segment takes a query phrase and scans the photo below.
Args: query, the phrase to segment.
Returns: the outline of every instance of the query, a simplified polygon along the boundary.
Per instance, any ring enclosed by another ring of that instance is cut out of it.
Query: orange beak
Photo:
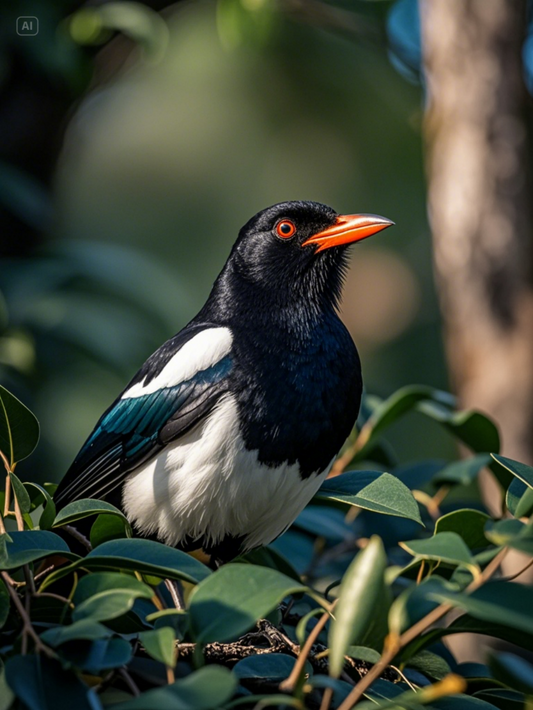
[[[371,214],[361,214],[357,215],[339,215],[334,225],[314,235],[305,241],[301,246],[312,245],[318,245],[317,253],[328,248],[353,243],[366,238],[395,224],[390,220],[380,216]]]

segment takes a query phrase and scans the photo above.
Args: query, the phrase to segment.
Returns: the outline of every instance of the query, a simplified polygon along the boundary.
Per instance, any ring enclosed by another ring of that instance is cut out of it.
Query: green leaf
[[[485,531],[486,537],[497,546],[509,546],[529,555],[533,555],[533,524],[526,525],[520,521],[515,519],[509,519],[497,521],[488,520]]]
[[[103,625],[90,619],[83,619],[66,626],[60,626],[48,629],[41,634],[41,638],[48,646],[57,647],[64,643],[74,640],[95,640],[110,637],[113,632]]]
[[[517,691],[500,688],[488,688],[488,689],[476,692],[474,695],[478,698],[492,703],[493,705],[501,710],[524,710],[525,704],[525,696]]]
[[[68,664],[93,675],[101,675],[103,671],[123,666],[130,662],[132,655],[132,648],[129,642],[122,638],[113,637],[94,640],[90,643],[84,642],[74,642],[64,649],[59,649],[60,654]]]
[[[6,679],[9,686],[17,698],[24,703],[24,707],[30,710],[80,710],[95,710],[98,706],[98,702],[93,693],[77,677],[74,673],[64,670],[58,661],[40,655],[17,655],[10,657],[6,664]]]
[[[12,692],[7,683],[5,673],[5,669],[4,662],[0,658],[0,710],[8,710],[12,708],[14,697]]]
[[[211,571],[203,564],[184,552],[154,541],[137,538],[114,540],[103,543],[93,550],[84,558],[67,567],[59,569],[47,577],[40,588],[44,589],[54,582],[71,573],[81,566],[88,569],[127,570],[134,570],[147,575],[151,575],[164,579],[180,579],[195,584],[210,575]]]
[[[225,565],[199,584],[192,596],[189,611],[193,636],[199,643],[208,643],[214,641],[225,642],[233,639],[245,632],[258,620],[270,612],[286,597],[295,593],[308,591],[307,587],[272,569],[244,564],[231,563]]]
[[[400,546],[418,559],[430,560],[434,560],[453,565],[463,565],[476,572],[480,569],[474,561],[470,552],[462,538],[456,532],[440,532],[429,538],[403,542],[399,542]]]
[[[529,488],[533,488],[533,467],[503,456],[495,454],[491,454],[492,458],[500,465],[512,473],[516,477],[526,484]]]
[[[157,629],[139,633],[139,638],[145,650],[151,657],[167,666],[172,667],[176,665],[177,658],[175,653],[176,647],[174,630],[168,626],[163,626]]]
[[[400,480],[388,473],[381,473],[373,471],[352,471],[325,480],[315,496],[317,500],[336,500],[365,509],[380,513],[409,519],[423,525],[417,503],[409,490]]]
[[[29,409],[5,388],[0,385],[0,450],[6,458],[11,468],[18,462],[28,457],[35,449],[39,440],[39,422]]]
[[[31,502],[30,497],[24,486],[18,477],[13,473],[13,472],[9,472],[9,476],[11,480],[11,484],[15,495],[19,504],[20,509],[23,514],[29,513],[31,508]]]
[[[533,511],[533,489],[529,487],[518,478],[514,478],[509,487],[506,494],[506,505],[508,509],[514,517],[519,518],[530,515]]]
[[[484,532],[486,523],[491,518],[486,514],[474,509],[460,509],[447,514],[437,520],[435,526],[435,534],[446,532],[453,532],[459,535],[470,549],[484,548],[488,546],[488,542]]]
[[[9,593],[6,586],[2,580],[0,580],[0,629],[3,627],[8,617],[10,609],[10,598]]]
[[[115,515],[107,514],[99,514],[91,528],[90,535],[90,543],[94,549],[103,543],[111,540],[129,537],[128,534],[130,527],[124,520]]]
[[[456,484],[468,486],[478,475],[480,470],[485,467],[491,462],[491,458],[489,454],[480,454],[469,458],[454,462],[444,467],[434,476],[433,481],[436,485],[443,484]]]
[[[123,520],[127,528],[131,531],[131,527],[127,519],[121,511],[111,504],[104,501],[93,499],[81,499],[73,502],[64,507],[58,514],[54,523],[54,527],[58,527],[64,525],[69,525],[78,520],[95,515],[103,514],[111,514],[118,517]]]
[[[107,591],[133,591],[139,597],[150,598],[154,595],[151,588],[136,578],[125,573],[105,572],[97,572],[85,576],[81,578],[76,587],[73,597],[73,604],[78,605],[97,594]]]
[[[435,592],[446,591],[456,591],[456,587],[437,575],[433,575],[425,579],[421,583],[416,585],[412,584],[403,591],[392,603],[389,614],[389,626],[391,633],[399,636],[433,610],[438,604],[431,595]],[[416,647],[412,654],[416,653]]]
[[[387,399],[378,404],[360,431],[358,439],[361,445],[360,450],[357,455],[358,460],[362,459],[375,441],[382,433],[388,427],[406,413],[412,410],[421,402],[425,400],[434,400],[448,407],[454,406],[456,400],[449,394],[429,387],[416,385],[403,387],[395,392]]]
[[[241,659],[233,668],[233,672],[238,679],[254,679],[259,678],[273,683],[275,682],[279,683],[289,676],[293,669],[296,659],[293,657],[283,653],[268,653],[264,654],[258,654]],[[304,672],[308,675],[312,675],[312,667],[307,661]]]
[[[441,680],[452,671],[448,663],[440,656],[432,652],[426,650],[422,650],[407,662],[407,667],[417,670],[424,674],[425,676],[435,680]]]
[[[471,410],[456,412],[452,412],[438,403],[426,401],[417,405],[417,410],[426,416],[438,422],[454,436],[475,452],[500,451],[500,441],[498,429],[492,420],[479,412]]]
[[[52,527],[56,514],[56,509],[55,504],[49,492],[43,487],[38,484],[31,482],[27,482],[23,485],[31,490],[37,491],[38,498],[42,498],[44,508],[39,520],[39,528],[42,530],[47,530]],[[32,496],[32,503],[34,500]]]
[[[352,658],[358,659],[373,664],[373,665],[379,661],[382,655],[377,651],[375,649],[363,646],[350,646],[347,651],[346,655]]]
[[[136,598],[144,596],[133,590],[108,590],[96,594],[78,605],[72,613],[72,618],[74,622],[84,619],[90,619],[94,621],[103,621],[113,619],[123,615],[132,608]]]
[[[476,618],[485,621],[508,626],[533,635],[533,606],[531,602],[531,589],[527,586],[511,582],[494,581],[486,583],[469,595],[464,593],[436,592],[432,595],[436,601],[448,603],[455,607],[463,609]]]
[[[489,664],[495,678],[511,688],[527,695],[533,695],[533,666],[524,659],[514,654],[506,652],[500,652],[490,658]]]
[[[299,575],[287,558],[273,548],[267,546],[256,548],[233,561],[238,562],[242,562],[271,568],[276,570],[300,583],[301,579]]]
[[[69,559],[74,559],[78,561],[79,557],[70,551],[65,541],[60,537],[54,533],[47,531],[42,531],[32,530],[30,531],[14,531],[9,533],[10,540],[6,540],[6,545],[7,559],[0,559],[0,569],[8,570],[17,568],[53,554],[58,554]]]
[[[179,710],[217,710],[223,707],[235,692],[237,685],[237,679],[230,671],[220,666],[211,665],[202,668],[186,677],[166,686],[145,692],[140,696],[129,701],[114,706],[115,710]]]
[[[344,657],[349,646],[362,641],[365,632],[373,620],[374,615],[378,612],[377,606],[384,583],[384,576],[387,560],[381,539],[377,536],[373,536],[366,547],[359,552],[348,568],[342,580],[334,619],[330,626],[329,637],[330,654],[329,659],[330,675],[339,678],[344,665]]]

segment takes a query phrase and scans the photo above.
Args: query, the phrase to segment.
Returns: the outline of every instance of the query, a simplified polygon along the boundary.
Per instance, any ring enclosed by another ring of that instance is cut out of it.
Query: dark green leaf
[[[132,576],[124,573],[106,572],[100,572],[87,575],[81,578],[77,586],[73,598],[74,605],[80,604],[95,595],[105,591],[133,591],[137,597],[150,599],[154,594],[150,587]]]
[[[74,640],[95,640],[103,638],[107,638],[112,635],[112,631],[103,625],[90,619],[83,619],[67,626],[60,626],[48,629],[41,634],[42,641],[50,646],[55,647],[67,642]]]
[[[26,482],[24,487],[36,490],[43,502],[44,508],[39,520],[39,528],[42,530],[47,530],[52,527],[56,514],[56,509],[55,504],[49,492],[43,487],[38,484],[30,482]]]
[[[64,670],[57,661],[41,655],[19,655],[11,657],[6,664],[6,679],[11,689],[18,699],[22,701],[28,710],[94,710],[98,707],[98,701],[91,690],[81,682],[74,673]]]
[[[93,675],[99,675],[108,670],[123,666],[130,662],[132,655],[132,648],[130,643],[122,638],[113,637],[95,640],[91,642],[75,641],[59,649],[60,656],[70,664],[81,670]]]
[[[121,518],[115,515],[107,514],[99,514],[91,528],[90,535],[90,541],[93,548],[95,548],[103,543],[111,540],[125,538],[129,536],[129,525]]]
[[[300,583],[301,580],[299,575],[287,558],[272,547],[261,547],[253,550],[238,558],[235,562],[241,562],[268,567],[276,570]]]
[[[449,432],[475,452],[499,451],[500,446],[499,433],[495,424],[486,416],[476,411],[470,410],[459,412],[453,412],[437,403],[426,401],[417,406],[418,411],[443,425]]]
[[[500,710],[524,710],[525,702],[525,696],[517,691],[499,688],[489,688],[485,690],[476,692],[474,696],[480,699],[491,703]]]
[[[514,517],[519,518],[530,515],[533,511],[533,489],[528,486],[517,478],[513,478],[506,495],[506,504],[508,509]]]
[[[529,487],[533,489],[533,467],[506,457],[496,454],[491,454],[492,458],[500,465],[509,471]]]
[[[278,572],[268,568],[234,563],[223,566],[200,584],[192,595],[190,606],[191,629],[196,640],[202,643],[217,641],[223,642],[231,640],[245,632],[258,620],[270,612],[287,596],[294,593],[308,591],[306,587]]]
[[[25,514],[29,513],[31,508],[31,501],[27,491],[22,483],[16,475],[12,472],[8,475],[10,476],[11,482],[12,487],[22,513]]]
[[[468,486],[477,476],[480,470],[486,466],[491,462],[491,458],[489,454],[480,454],[470,458],[454,462],[446,466],[437,473],[432,481],[436,484],[456,484]]]
[[[0,659],[0,710],[9,710],[12,706],[14,698],[13,693],[7,683],[5,672],[5,668],[4,663],[2,659]]]
[[[176,663],[176,647],[174,630],[168,626],[163,626],[157,629],[143,632],[138,635],[145,650],[151,657],[167,666],[174,667]]]
[[[228,670],[220,666],[211,665],[202,668],[183,679],[177,681],[173,684],[145,692],[141,696],[115,706],[116,710],[217,710],[225,705],[232,696],[237,686],[237,681],[234,675]]]
[[[437,710],[496,710],[495,706],[479,698],[472,697],[462,694],[458,694],[442,698],[436,701],[432,701],[431,707]]]
[[[14,569],[23,565],[43,558],[53,554],[58,554],[69,559],[78,559],[78,556],[71,552],[64,540],[54,533],[47,531],[41,531],[33,530],[31,531],[14,531],[9,534],[11,541],[6,541],[7,560],[0,560],[0,569]]]
[[[241,660],[233,667],[233,672],[238,679],[242,679],[259,678],[279,683],[289,676],[294,666],[296,660],[294,657],[281,653],[257,654]],[[312,674],[312,668],[308,662],[304,672],[309,675]]]
[[[421,672],[427,677],[437,681],[442,679],[452,671],[448,663],[440,656],[427,650],[423,650],[407,661],[407,667],[412,668]]]
[[[377,663],[381,659],[381,654],[373,648],[369,648],[364,646],[350,646],[347,651],[346,655],[352,658],[358,659],[373,664]]]
[[[509,626],[518,630],[533,634],[533,606],[531,602],[531,590],[526,586],[512,582],[494,581],[485,584],[470,594],[439,592],[432,595],[438,602],[446,602],[456,607],[463,609],[476,618],[489,622]]]
[[[435,534],[446,532],[453,532],[459,535],[470,549],[476,549],[488,546],[488,541],[485,536],[484,530],[486,524],[490,519],[488,515],[479,511],[472,509],[460,509],[447,514],[437,520],[435,526]]]
[[[336,500],[379,513],[410,519],[422,525],[418,505],[409,490],[400,480],[388,473],[380,473],[373,471],[352,471],[326,480],[322,485],[314,498],[320,500]]]
[[[509,687],[522,693],[529,695],[533,695],[533,666],[524,659],[514,654],[506,652],[501,652],[490,657],[490,667],[495,678],[499,680]]]
[[[487,523],[485,533],[487,538],[496,545],[503,546],[509,546],[526,554],[533,555],[533,524],[525,524],[518,520],[514,519],[508,519],[495,522],[491,520]]]
[[[429,538],[424,539],[401,542],[400,546],[419,559],[434,560],[453,565],[463,565],[469,568],[477,570],[478,566],[475,563],[469,550],[460,536],[454,532],[440,532]]]
[[[81,499],[73,502],[64,507],[58,514],[54,523],[54,527],[58,527],[64,525],[69,525],[78,520],[95,515],[102,514],[111,514],[117,516],[124,521],[126,526],[131,530],[129,523],[123,513],[113,505],[104,501],[92,499]]]
[[[387,559],[380,537],[373,536],[367,546],[357,554],[344,576],[341,585],[334,620],[330,625],[329,640],[330,653],[329,660],[330,675],[339,678],[344,665],[344,657],[349,646],[361,642],[375,615],[378,611],[377,607],[384,584],[384,573],[387,563]]]
[[[5,388],[0,385],[0,450],[4,455],[11,467],[18,462],[28,457],[34,450],[39,440],[39,422],[29,409]]]
[[[82,619],[90,619],[94,621],[102,621],[112,619],[121,616],[131,609],[136,599],[142,597],[150,599],[153,595],[152,590],[147,586],[145,591],[129,588],[123,589],[108,589],[97,593],[86,599],[76,606],[72,614],[72,618],[74,622]]]

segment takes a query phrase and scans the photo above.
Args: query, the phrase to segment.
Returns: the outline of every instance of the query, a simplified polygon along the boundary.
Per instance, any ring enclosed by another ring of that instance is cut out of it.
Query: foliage
[[[367,400],[363,415],[329,478],[289,531],[267,548],[257,550],[214,571],[192,556],[154,541],[135,539],[127,519],[109,503],[93,500],[76,501],[57,514],[52,498],[54,486],[22,483],[14,473],[18,460],[30,454],[38,440],[38,426],[33,414],[7,390],[0,389],[0,447],[8,481],[2,501],[0,544],[0,707],[38,709],[67,707],[166,710],[247,707],[360,708],[522,708],[533,693],[533,666],[519,653],[533,647],[532,588],[495,575],[504,556],[511,547],[533,557],[533,527],[530,521],[533,469],[499,455],[495,425],[477,412],[455,412],[453,397],[430,388],[404,388],[385,401]],[[449,464],[420,461],[399,466],[382,439],[383,432],[414,408],[443,425],[476,454]],[[446,636],[471,631],[509,643],[504,652],[492,651],[486,665],[458,664],[443,642]],[[502,486],[502,515],[495,518],[484,509],[477,491],[477,475],[486,466]],[[71,526],[88,518],[93,520],[89,541]],[[375,470],[387,451],[393,473]]]

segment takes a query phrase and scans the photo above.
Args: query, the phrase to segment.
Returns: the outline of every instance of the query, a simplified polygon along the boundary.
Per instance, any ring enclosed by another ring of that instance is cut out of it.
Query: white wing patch
[[[144,386],[144,381],[136,383],[122,395],[122,399],[137,397],[156,392],[161,389],[178,385],[182,382],[190,379],[198,372],[209,368],[217,363],[230,352],[232,343],[232,335],[230,329],[221,327],[203,330],[184,344],[181,348],[169,361],[158,375]]]
[[[124,487],[123,502],[127,516],[145,534],[156,534],[169,545],[176,545],[188,535],[194,538],[204,536],[213,542],[221,541],[226,534],[246,536],[244,546],[246,550],[271,542],[290,525],[316,492],[330,468],[304,479],[300,477],[298,464],[283,464],[273,469],[259,462],[257,451],[246,451],[239,429],[237,404],[233,396],[227,395],[222,398],[209,416],[201,423],[143,467],[129,475]]]

